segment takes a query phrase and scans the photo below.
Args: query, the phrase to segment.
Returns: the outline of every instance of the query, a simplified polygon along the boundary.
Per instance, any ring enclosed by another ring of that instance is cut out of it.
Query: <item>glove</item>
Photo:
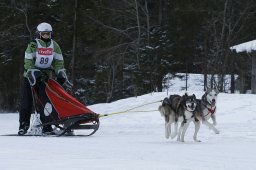
[[[29,82],[31,86],[34,86],[37,82],[41,81],[42,76],[42,72],[40,70],[36,69],[28,69],[27,73],[27,77]]]
[[[57,82],[61,85],[63,85],[67,80],[67,76],[65,70],[66,69],[60,69],[59,71],[58,69],[57,76]]]

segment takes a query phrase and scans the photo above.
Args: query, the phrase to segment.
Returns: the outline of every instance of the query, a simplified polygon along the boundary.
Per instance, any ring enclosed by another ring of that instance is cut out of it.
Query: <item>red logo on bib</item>
[[[51,48],[38,48],[38,54],[41,55],[52,55],[53,51],[53,49]]]

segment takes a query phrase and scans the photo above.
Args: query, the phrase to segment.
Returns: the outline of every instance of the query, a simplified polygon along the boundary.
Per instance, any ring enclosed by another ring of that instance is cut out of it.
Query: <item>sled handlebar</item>
[[[46,71],[50,71],[54,73],[55,73],[55,70],[52,68],[42,68],[44,69],[40,68],[39,70],[45,74],[47,74],[43,72]],[[66,77],[66,82],[63,84],[65,84],[69,87],[71,88],[73,85],[68,79],[66,75],[65,79]]]

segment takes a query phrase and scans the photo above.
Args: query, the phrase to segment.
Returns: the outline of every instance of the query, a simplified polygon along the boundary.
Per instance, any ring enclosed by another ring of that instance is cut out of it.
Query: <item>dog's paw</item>
[[[184,141],[180,140],[177,140],[177,142],[185,143],[184,142],[186,141],[182,140]]]
[[[177,135],[177,133],[173,133],[172,135],[171,133],[171,139],[174,139]]]
[[[166,134],[165,137],[167,139],[169,139],[169,135]]]
[[[174,139],[176,136],[177,135],[171,135],[171,139]]]
[[[193,137],[193,140],[196,142],[202,142],[199,140],[195,137]]]
[[[215,133],[218,134],[221,132],[218,130],[216,130]]]
[[[177,141],[180,142],[185,142],[184,139],[178,138],[177,137]]]

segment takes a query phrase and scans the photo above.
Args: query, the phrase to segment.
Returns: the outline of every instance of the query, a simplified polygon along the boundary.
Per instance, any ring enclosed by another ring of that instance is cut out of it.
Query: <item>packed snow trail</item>
[[[218,97],[217,104],[217,127],[220,131],[220,134],[215,134],[202,124],[197,138],[203,141],[199,143],[193,141],[194,124],[191,124],[185,137],[185,143],[179,142],[164,137],[164,120],[158,111],[148,112],[134,112],[104,117],[100,119],[101,123],[100,128],[93,136],[89,137],[14,137],[0,136],[0,169],[7,170],[35,170],[55,169],[59,170],[82,169],[103,170],[170,170],[203,170],[207,169],[212,170],[225,170],[230,169],[239,170],[243,169],[250,170],[255,170],[256,166],[255,162],[256,158],[256,95],[244,94],[225,94],[221,93]],[[161,100],[168,95],[164,93],[156,93],[120,100],[112,103],[91,105],[89,108],[97,113],[103,113],[107,114],[126,110],[150,102]],[[0,135],[13,133],[17,133],[18,127],[18,113],[0,114]],[[156,110],[160,102],[145,106],[138,110]],[[203,93],[195,92],[198,99]],[[77,131],[76,134],[83,134],[83,131]],[[180,95],[184,92],[176,92]]]

